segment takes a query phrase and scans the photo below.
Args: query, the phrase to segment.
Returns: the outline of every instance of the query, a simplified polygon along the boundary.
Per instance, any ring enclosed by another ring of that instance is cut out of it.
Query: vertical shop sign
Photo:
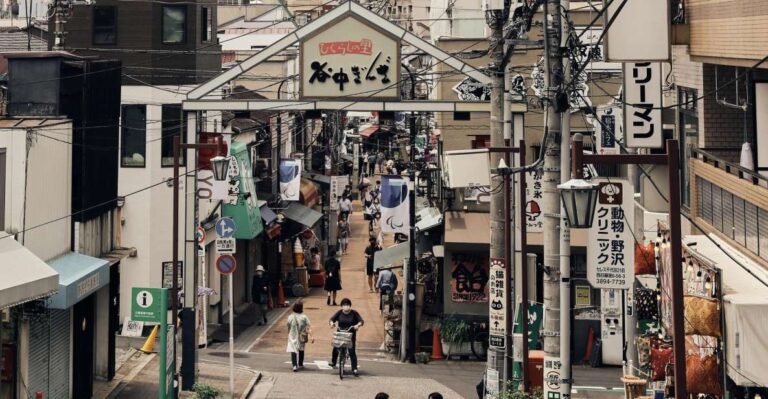
[[[594,179],[599,184],[598,193],[598,200],[594,223],[588,233],[587,258],[587,278],[591,285],[595,288],[628,289],[632,287],[634,276],[634,241],[629,221],[634,220],[633,188],[629,180],[616,178],[606,179]]]
[[[624,113],[626,140],[627,146],[633,148],[661,148],[663,144],[662,117],[662,72],[660,63],[638,62],[638,63],[624,63],[624,94],[625,98]]]
[[[543,232],[543,218],[541,204],[543,198],[542,183],[543,172],[542,169],[536,169],[529,172],[526,181],[526,202],[525,206],[526,214],[527,232],[532,233],[539,233]]]
[[[492,258],[490,264],[489,293],[490,297],[489,306],[489,340],[490,346],[499,349],[504,349],[506,345],[506,319],[507,317],[505,304],[506,302],[506,278],[505,259],[496,258]]]

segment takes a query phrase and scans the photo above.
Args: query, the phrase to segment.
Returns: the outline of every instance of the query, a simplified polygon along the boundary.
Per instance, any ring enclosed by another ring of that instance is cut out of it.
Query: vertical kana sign
[[[632,227],[629,222],[634,220],[633,188],[627,179],[610,178],[612,179],[594,179],[599,184],[598,193],[598,200],[594,222],[588,233],[587,260],[587,279],[594,288],[619,289],[631,289],[634,278],[634,241],[632,233]]]
[[[662,71],[660,63],[642,62],[624,63],[624,86],[625,106],[624,113],[626,141],[627,146],[633,148],[661,148],[663,144],[662,117]]]
[[[394,99],[400,96],[400,44],[397,39],[362,20],[354,17],[347,17],[324,28],[318,33],[312,35],[300,44],[301,66],[301,96],[306,99],[317,98],[385,98]]]

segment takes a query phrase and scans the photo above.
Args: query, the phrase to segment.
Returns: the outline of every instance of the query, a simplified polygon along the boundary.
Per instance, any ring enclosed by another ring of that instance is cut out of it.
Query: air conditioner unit
[[[269,179],[271,175],[271,159],[267,158],[257,158],[254,163],[254,177],[261,179]]]

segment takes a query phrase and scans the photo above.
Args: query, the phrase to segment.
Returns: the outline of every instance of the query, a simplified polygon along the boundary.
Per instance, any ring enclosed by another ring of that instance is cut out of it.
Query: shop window
[[[121,166],[126,167],[144,167],[146,154],[146,105],[127,105],[122,107],[122,121]]]
[[[165,44],[181,44],[186,42],[186,31],[187,7],[184,5],[164,5],[162,8],[162,42]]]
[[[117,8],[114,6],[95,6],[93,9],[93,25],[92,36],[93,44],[105,45],[106,44],[117,44]]]
[[[166,167],[173,166],[173,139],[177,136],[181,138],[181,143],[186,143],[186,125],[183,117],[183,113],[179,105],[162,105],[162,126],[161,149],[161,166]],[[180,165],[185,165],[185,151],[181,150],[179,160]]]

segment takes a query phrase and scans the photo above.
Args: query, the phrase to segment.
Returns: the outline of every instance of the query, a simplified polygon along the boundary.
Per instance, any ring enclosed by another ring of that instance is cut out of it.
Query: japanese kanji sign
[[[625,98],[624,113],[626,145],[633,148],[661,148],[663,144],[662,119],[662,90],[661,86],[662,76],[661,64],[648,62],[624,63],[624,94]]]
[[[501,349],[505,348],[506,324],[506,311],[505,307],[506,299],[506,290],[505,259],[492,258],[490,262],[489,291],[490,298],[489,305],[489,325],[490,346]]]
[[[617,105],[606,105],[597,107],[596,118],[594,124],[597,133],[596,152],[601,155],[606,154],[619,154],[619,141],[623,140],[622,109]]]
[[[527,173],[528,173],[526,177],[526,205],[525,203],[527,230],[528,233],[538,233],[543,232],[543,218],[541,206],[541,202],[543,198],[542,181],[543,169],[536,169]]]
[[[354,17],[347,17],[303,41],[300,46],[301,64],[301,98],[387,98],[392,99],[399,98],[400,88],[400,44],[398,40]]]
[[[628,180],[615,178],[609,179],[594,179],[599,184],[598,195],[598,200],[594,222],[589,230],[587,252],[587,277],[593,288],[630,289],[634,278],[634,242],[630,221],[634,220],[633,188]]]

